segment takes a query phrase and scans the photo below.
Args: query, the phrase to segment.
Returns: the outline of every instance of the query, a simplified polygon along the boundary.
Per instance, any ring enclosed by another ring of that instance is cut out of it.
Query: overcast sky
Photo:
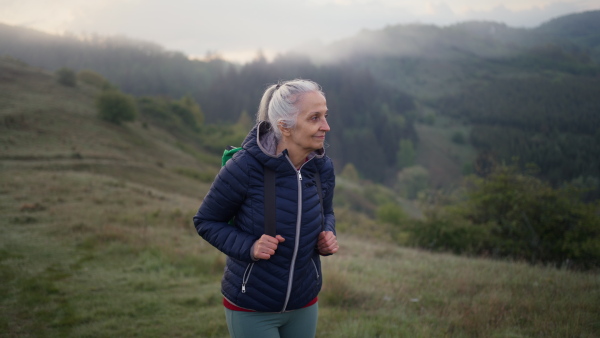
[[[97,33],[103,35],[120,35],[157,43],[170,50],[178,50],[192,57],[203,57],[209,52],[217,53],[230,60],[244,62],[254,57],[259,49],[269,57],[309,42],[327,43],[352,36],[363,29],[378,30],[388,25],[416,23],[434,24],[442,26],[469,20],[488,20],[502,22],[514,27],[533,27],[554,17],[589,10],[600,9],[600,0],[456,0],[434,1],[397,0],[180,0],[0,0],[0,23],[24,26],[52,33]]]

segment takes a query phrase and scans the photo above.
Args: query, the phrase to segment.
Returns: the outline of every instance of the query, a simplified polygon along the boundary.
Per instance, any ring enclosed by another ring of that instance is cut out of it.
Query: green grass
[[[4,171],[1,186],[2,191],[1,272],[3,278],[2,317],[7,319],[0,324],[10,336],[24,335],[41,336],[53,335],[82,336],[163,336],[168,334],[206,336],[224,329],[218,309],[220,302],[218,295],[220,275],[224,265],[224,257],[199,239],[191,223],[191,218],[199,202],[194,199],[147,189],[135,184],[119,182],[113,178],[77,172],[45,173]],[[42,206],[30,210],[29,205]]]
[[[19,66],[2,64],[2,74],[13,74],[14,82],[0,82],[0,96],[0,218],[0,337],[165,337],[226,337],[227,332],[219,288],[225,257],[196,234],[191,219],[209,186],[205,175],[218,171],[218,164],[207,164],[180,148],[177,138],[153,126],[145,128],[138,123],[115,127],[97,119],[90,105],[95,91],[87,87],[69,88],[57,86],[49,75]],[[318,337],[596,337],[600,331],[600,276],[596,273],[579,273],[523,264],[437,254],[396,246],[372,219],[340,210],[340,253],[324,259],[324,288],[321,294]],[[365,232],[355,230],[364,225]]]
[[[343,244],[341,253],[325,262],[325,289],[323,293],[321,323],[335,323],[321,331],[324,335],[361,337],[382,336],[388,337],[407,336],[427,337],[431,336],[482,337],[555,337],[576,336],[591,337],[596,336],[600,323],[598,316],[600,309],[600,277],[595,274],[579,274],[552,268],[534,267],[525,264],[494,261],[423,252],[383,243],[375,243],[356,238],[346,238],[342,235],[340,239]]]
[[[219,282],[225,258],[197,236],[190,221],[198,202],[192,198],[142,188],[136,184],[120,182],[112,178],[77,172],[51,173],[4,171],[0,187],[2,192],[0,270],[3,281],[1,289],[2,332],[9,336],[226,336],[226,330],[219,290]],[[600,327],[600,276],[592,273],[578,273],[521,264],[436,254],[400,247],[388,242],[349,236],[339,235],[342,248],[338,254],[324,259],[325,286],[320,298],[319,336],[350,337],[444,336],[593,337]]]

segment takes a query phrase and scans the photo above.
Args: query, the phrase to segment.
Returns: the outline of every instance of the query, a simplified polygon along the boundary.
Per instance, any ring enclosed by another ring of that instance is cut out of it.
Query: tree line
[[[326,149],[341,167],[349,162],[354,164],[365,178],[381,181],[398,170],[398,152],[402,140],[412,140],[415,144],[417,140],[412,112],[415,107],[413,98],[408,95],[380,84],[368,71],[354,69],[351,64],[316,66],[305,58],[291,55],[279,57],[271,63],[260,57],[238,69],[231,68],[223,73],[206,92],[200,94],[200,101],[208,120],[223,122],[235,122],[241,114],[249,113],[253,116],[263,92],[267,86],[281,80],[303,78],[315,81],[321,85],[326,95],[329,112],[329,120],[332,130],[326,142],[331,146]]]
[[[463,120],[473,126],[469,141],[482,153],[492,154],[495,161],[508,163],[514,158],[518,158],[521,164],[534,163],[539,169],[539,177],[557,186],[565,182],[578,181],[596,182],[590,188],[597,190],[590,197],[598,198],[598,184],[600,169],[600,108],[600,81],[595,77],[572,76],[561,74],[552,79],[536,76],[520,79],[498,79],[483,86],[474,86],[456,95],[443,98],[436,104],[440,112]]]

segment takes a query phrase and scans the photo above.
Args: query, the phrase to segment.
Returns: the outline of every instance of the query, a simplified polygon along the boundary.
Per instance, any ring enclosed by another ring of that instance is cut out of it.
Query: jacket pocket
[[[319,271],[317,265],[314,260],[315,259],[311,258],[311,261],[313,265],[316,275],[316,279],[319,280],[320,276]]]
[[[244,274],[242,278],[242,282],[241,289],[242,293],[246,293],[246,285],[248,281],[252,271],[252,269],[255,263],[250,263],[246,268]]]

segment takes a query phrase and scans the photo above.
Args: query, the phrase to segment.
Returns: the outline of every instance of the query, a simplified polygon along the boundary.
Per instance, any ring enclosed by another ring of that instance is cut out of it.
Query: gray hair
[[[261,100],[257,116],[257,122],[266,121],[270,122],[277,141],[281,139],[281,130],[277,127],[280,123],[287,128],[294,128],[295,126],[297,117],[300,111],[296,105],[301,95],[310,92],[317,92],[325,96],[320,86],[314,81],[298,79],[286,81],[271,85],[265,91]]]

